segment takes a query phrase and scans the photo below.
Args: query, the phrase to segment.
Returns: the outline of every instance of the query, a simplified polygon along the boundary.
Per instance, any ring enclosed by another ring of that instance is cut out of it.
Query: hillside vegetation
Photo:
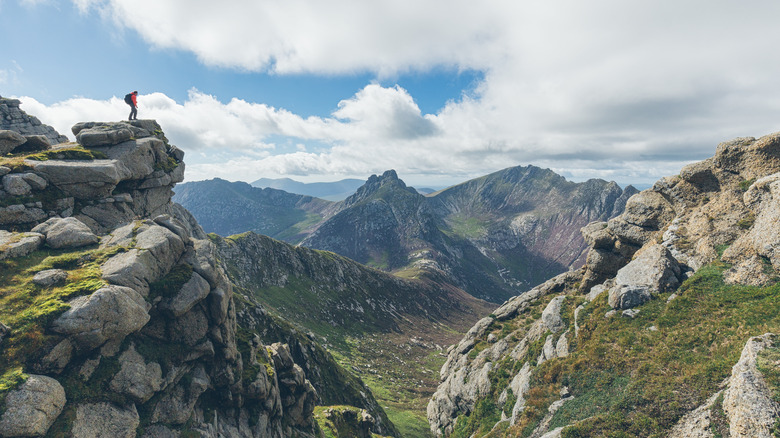
[[[776,249],[780,239],[780,134],[757,139],[740,139],[719,145],[715,157],[683,168],[679,176],[662,179],[652,188],[629,199],[624,213],[610,221],[590,224],[582,230],[591,248],[584,268],[557,277],[505,303],[486,318],[479,321],[451,351],[441,371],[441,383],[428,406],[428,418],[434,434],[455,437],[727,437],[770,437],[780,428],[778,334],[780,327],[780,258]]]

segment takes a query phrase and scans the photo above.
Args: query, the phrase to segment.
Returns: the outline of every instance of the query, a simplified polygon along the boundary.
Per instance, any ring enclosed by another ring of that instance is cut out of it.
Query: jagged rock
[[[537,360],[537,366],[547,361],[556,357],[556,350],[554,344],[554,335],[548,335],[546,339],[541,352]]]
[[[568,337],[570,332],[568,330],[561,335],[556,343],[555,352],[556,357],[560,357],[561,358],[569,356],[569,341]]]
[[[586,243],[592,248],[604,248],[608,249],[611,248],[617,238],[608,230],[607,226],[608,226],[607,222],[592,222],[580,230]]]
[[[68,248],[76,248],[97,243],[100,239],[84,223],[72,217],[66,218],[52,218],[41,224],[33,228],[31,231],[43,234],[47,245],[55,249]]]
[[[38,249],[42,244],[44,240],[44,236],[39,233],[14,233],[3,230],[0,230],[0,260],[7,258],[19,257],[23,257]]]
[[[115,392],[129,395],[138,403],[144,403],[150,399],[155,393],[161,389],[163,383],[161,366],[155,362],[146,363],[145,359],[136,351],[134,345],[131,345],[119,358],[121,369],[113,378],[110,383],[110,388]]]
[[[638,257],[619,270],[615,279],[615,286],[609,290],[609,305],[616,309],[629,309],[648,301],[653,295],[674,290],[679,286],[681,271],[677,262],[668,250],[660,244],[656,244],[641,251]]]
[[[287,344],[275,343],[269,346],[270,352],[276,369],[290,369],[293,367],[294,363]]]
[[[780,270],[780,228],[778,224],[780,220],[780,173],[776,173],[755,181],[744,194],[743,198],[744,202],[754,213],[755,219],[747,233],[734,243],[734,249],[730,248],[724,255],[724,259],[731,261],[739,260],[735,253],[747,246],[755,253],[768,259],[775,270]]]
[[[121,438],[135,438],[137,429],[141,421],[134,403],[122,408],[107,402],[99,403],[81,404],[77,406],[75,419],[72,426],[72,436],[82,438],[100,438],[104,437]]]
[[[48,182],[43,178],[35,173],[28,172],[26,173],[22,173],[20,174],[23,180],[34,190],[43,190],[48,186]]]
[[[16,437],[43,436],[60,414],[66,402],[66,395],[64,389],[56,380],[46,376],[36,375],[29,375],[28,379],[17,389],[9,392],[5,400],[5,411],[0,419],[0,437]]]
[[[723,401],[723,409],[729,421],[730,433],[732,437],[743,437],[770,438],[772,434],[772,428],[780,414],[780,406],[773,400],[771,392],[757,366],[758,355],[763,349],[775,347],[776,336],[770,333],[750,338],[747,342],[743,350],[739,361],[734,365],[728,387],[725,391]]]
[[[680,172],[680,178],[688,182],[703,192],[720,191],[720,183],[715,174],[714,173],[714,159],[711,158],[700,162],[690,164],[682,168]]]
[[[189,311],[196,304],[205,298],[209,295],[210,289],[208,282],[195,272],[193,272],[190,280],[186,282],[175,296],[168,300],[164,300],[160,307],[172,313],[175,317],[179,317]]]
[[[633,318],[637,316],[640,312],[640,310],[638,309],[626,309],[628,310],[624,310],[621,312],[621,316],[627,318]]]
[[[0,130],[8,130],[25,136],[32,135],[42,135],[46,137],[52,145],[69,141],[66,137],[60,134],[50,126],[42,124],[36,117],[27,114],[19,108],[21,102],[17,99],[11,99],[0,97]],[[9,151],[0,150],[4,154]]]
[[[152,220],[159,225],[167,228],[171,231],[175,233],[181,239],[185,242],[189,242],[190,238],[186,228],[178,219],[174,218],[167,214],[159,215]]]
[[[225,321],[228,315],[229,307],[232,294],[230,287],[230,283],[227,283],[226,286],[228,290],[227,291],[221,287],[218,287],[212,290],[208,297],[209,303],[209,314],[214,321],[219,324]]]
[[[20,145],[24,144],[26,140],[24,136],[14,131],[6,130],[0,130],[0,155],[4,155],[10,152],[15,148]]]
[[[209,285],[213,288],[217,287],[219,276],[216,267],[216,248],[214,244],[208,240],[196,239],[192,239],[192,248],[188,249],[183,257],[183,261],[191,266],[193,270],[209,282]]]
[[[109,196],[121,179],[116,165],[113,160],[98,159],[90,161],[65,161],[59,160],[33,161],[29,162],[35,172],[45,177],[51,185],[55,185],[68,196],[80,199],[100,199]]]
[[[66,280],[68,276],[67,272],[61,269],[47,269],[49,270],[38,271],[33,277],[33,283],[43,287],[49,287]]]
[[[191,374],[188,386],[184,380],[180,381],[172,390],[164,394],[162,398],[157,403],[152,414],[152,422],[155,423],[173,424],[177,425],[185,423],[192,415],[195,404],[202,393],[206,391],[211,381],[202,366],[198,366]]]
[[[51,324],[51,328],[54,332],[70,336],[76,347],[81,350],[90,350],[98,347],[109,340],[121,340],[127,335],[138,330],[148,322],[150,317],[144,300],[135,290],[125,287],[112,285],[101,289],[88,296],[77,297],[69,302],[70,308],[59,317]]]

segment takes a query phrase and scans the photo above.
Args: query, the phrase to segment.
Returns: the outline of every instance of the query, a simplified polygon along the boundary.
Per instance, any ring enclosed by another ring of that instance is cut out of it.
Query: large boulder
[[[121,340],[127,335],[139,330],[149,321],[148,306],[141,295],[131,288],[111,285],[100,289],[88,296],[77,297],[69,302],[70,308],[51,324],[52,331],[70,337],[77,349],[84,351],[97,348],[109,340]]]
[[[74,126],[74,132],[78,143],[85,147],[111,146],[133,139],[133,132],[127,124],[121,123],[109,123],[101,125],[92,126],[88,128],[76,131],[76,126]]]
[[[680,285],[681,268],[668,249],[659,244],[655,244],[642,250],[636,258],[619,270],[615,279],[615,286],[609,290],[609,304],[616,309],[629,309],[647,301],[654,295],[675,290]]]
[[[121,176],[116,164],[115,160],[98,159],[90,161],[70,161],[58,160],[36,161],[26,161],[36,173],[44,176],[51,184],[56,186],[68,196],[76,198],[93,200],[108,197],[121,180]]]
[[[77,219],[72,217],[66,218],[52,218],[41,224],[33,228],[32,231],[45,235],[47,245],[55,249],[66,248],[76,248],[97,243],[100,239],[86,225]]]
[[[60,414],[66,402],[66,395],[62,386],[54,379],[46,376],[36,375],[30,375],[26,381],[17,389],[9,392],[5,400],[5,411],[0,419],[0,437],[29,437],[45,435],[55,420]]]
[[[4,155],[10,152],[15,148],[20,145],[24,144],[27,140],[24,136],[14,131],[6,130],[0,130],[0,155]]]

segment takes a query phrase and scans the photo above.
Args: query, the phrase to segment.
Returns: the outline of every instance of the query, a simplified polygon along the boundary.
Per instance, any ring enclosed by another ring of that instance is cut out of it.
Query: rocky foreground
[[[509,301],[478,322],[458,344],[451,347],[441,374],[441,384],[427,407],[432,432],[439,436],[467,436],[582,437],[587,436],[768,437],[776,435],[780,421],[780,355],[778,306],[780,271],[780,133],[760,138],[741,138],[718,145],[715,157],[684,167],[679,175],[659,180],[653,187],[629,198],[624,213],[608,221],[591,223],[582,230],[590,249],[583,269],[567,272]]]
[[[186,210],[170,202],[173,186],[183,178],[183,152],[168,143],[159,125],[151,120],[113,123],[80,123],[72,128],[78,143],[42,144],[28,149],[29,138],[16,131],[0,131],[2,189],[0,193],[0,356],[0,437],[63,436],[170,437],[174,436],[255,437],[321,436],[313,410],[322,400],[315,386],[342,387],[346,394],[358,394],[350,402],[358,408],[333,407],[321,414],[335,424],[351,419],[361,436],[395,433],[368,390],[342,370],[325,351],[286,329],[286,337],[296,342],[265,345],[257,334],[268,328],[256,325],[267,318],[264,309],[247,297],[236,298],[214,246]],[[310,382],[304,369],[319,373]]]

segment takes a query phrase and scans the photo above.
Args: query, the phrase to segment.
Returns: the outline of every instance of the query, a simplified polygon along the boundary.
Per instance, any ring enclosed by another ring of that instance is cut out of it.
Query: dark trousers
[[[133,120],[137,119],[137,107],[134,105],[130,104],[131,108],[131,111],[129,116],[129,120]]]

